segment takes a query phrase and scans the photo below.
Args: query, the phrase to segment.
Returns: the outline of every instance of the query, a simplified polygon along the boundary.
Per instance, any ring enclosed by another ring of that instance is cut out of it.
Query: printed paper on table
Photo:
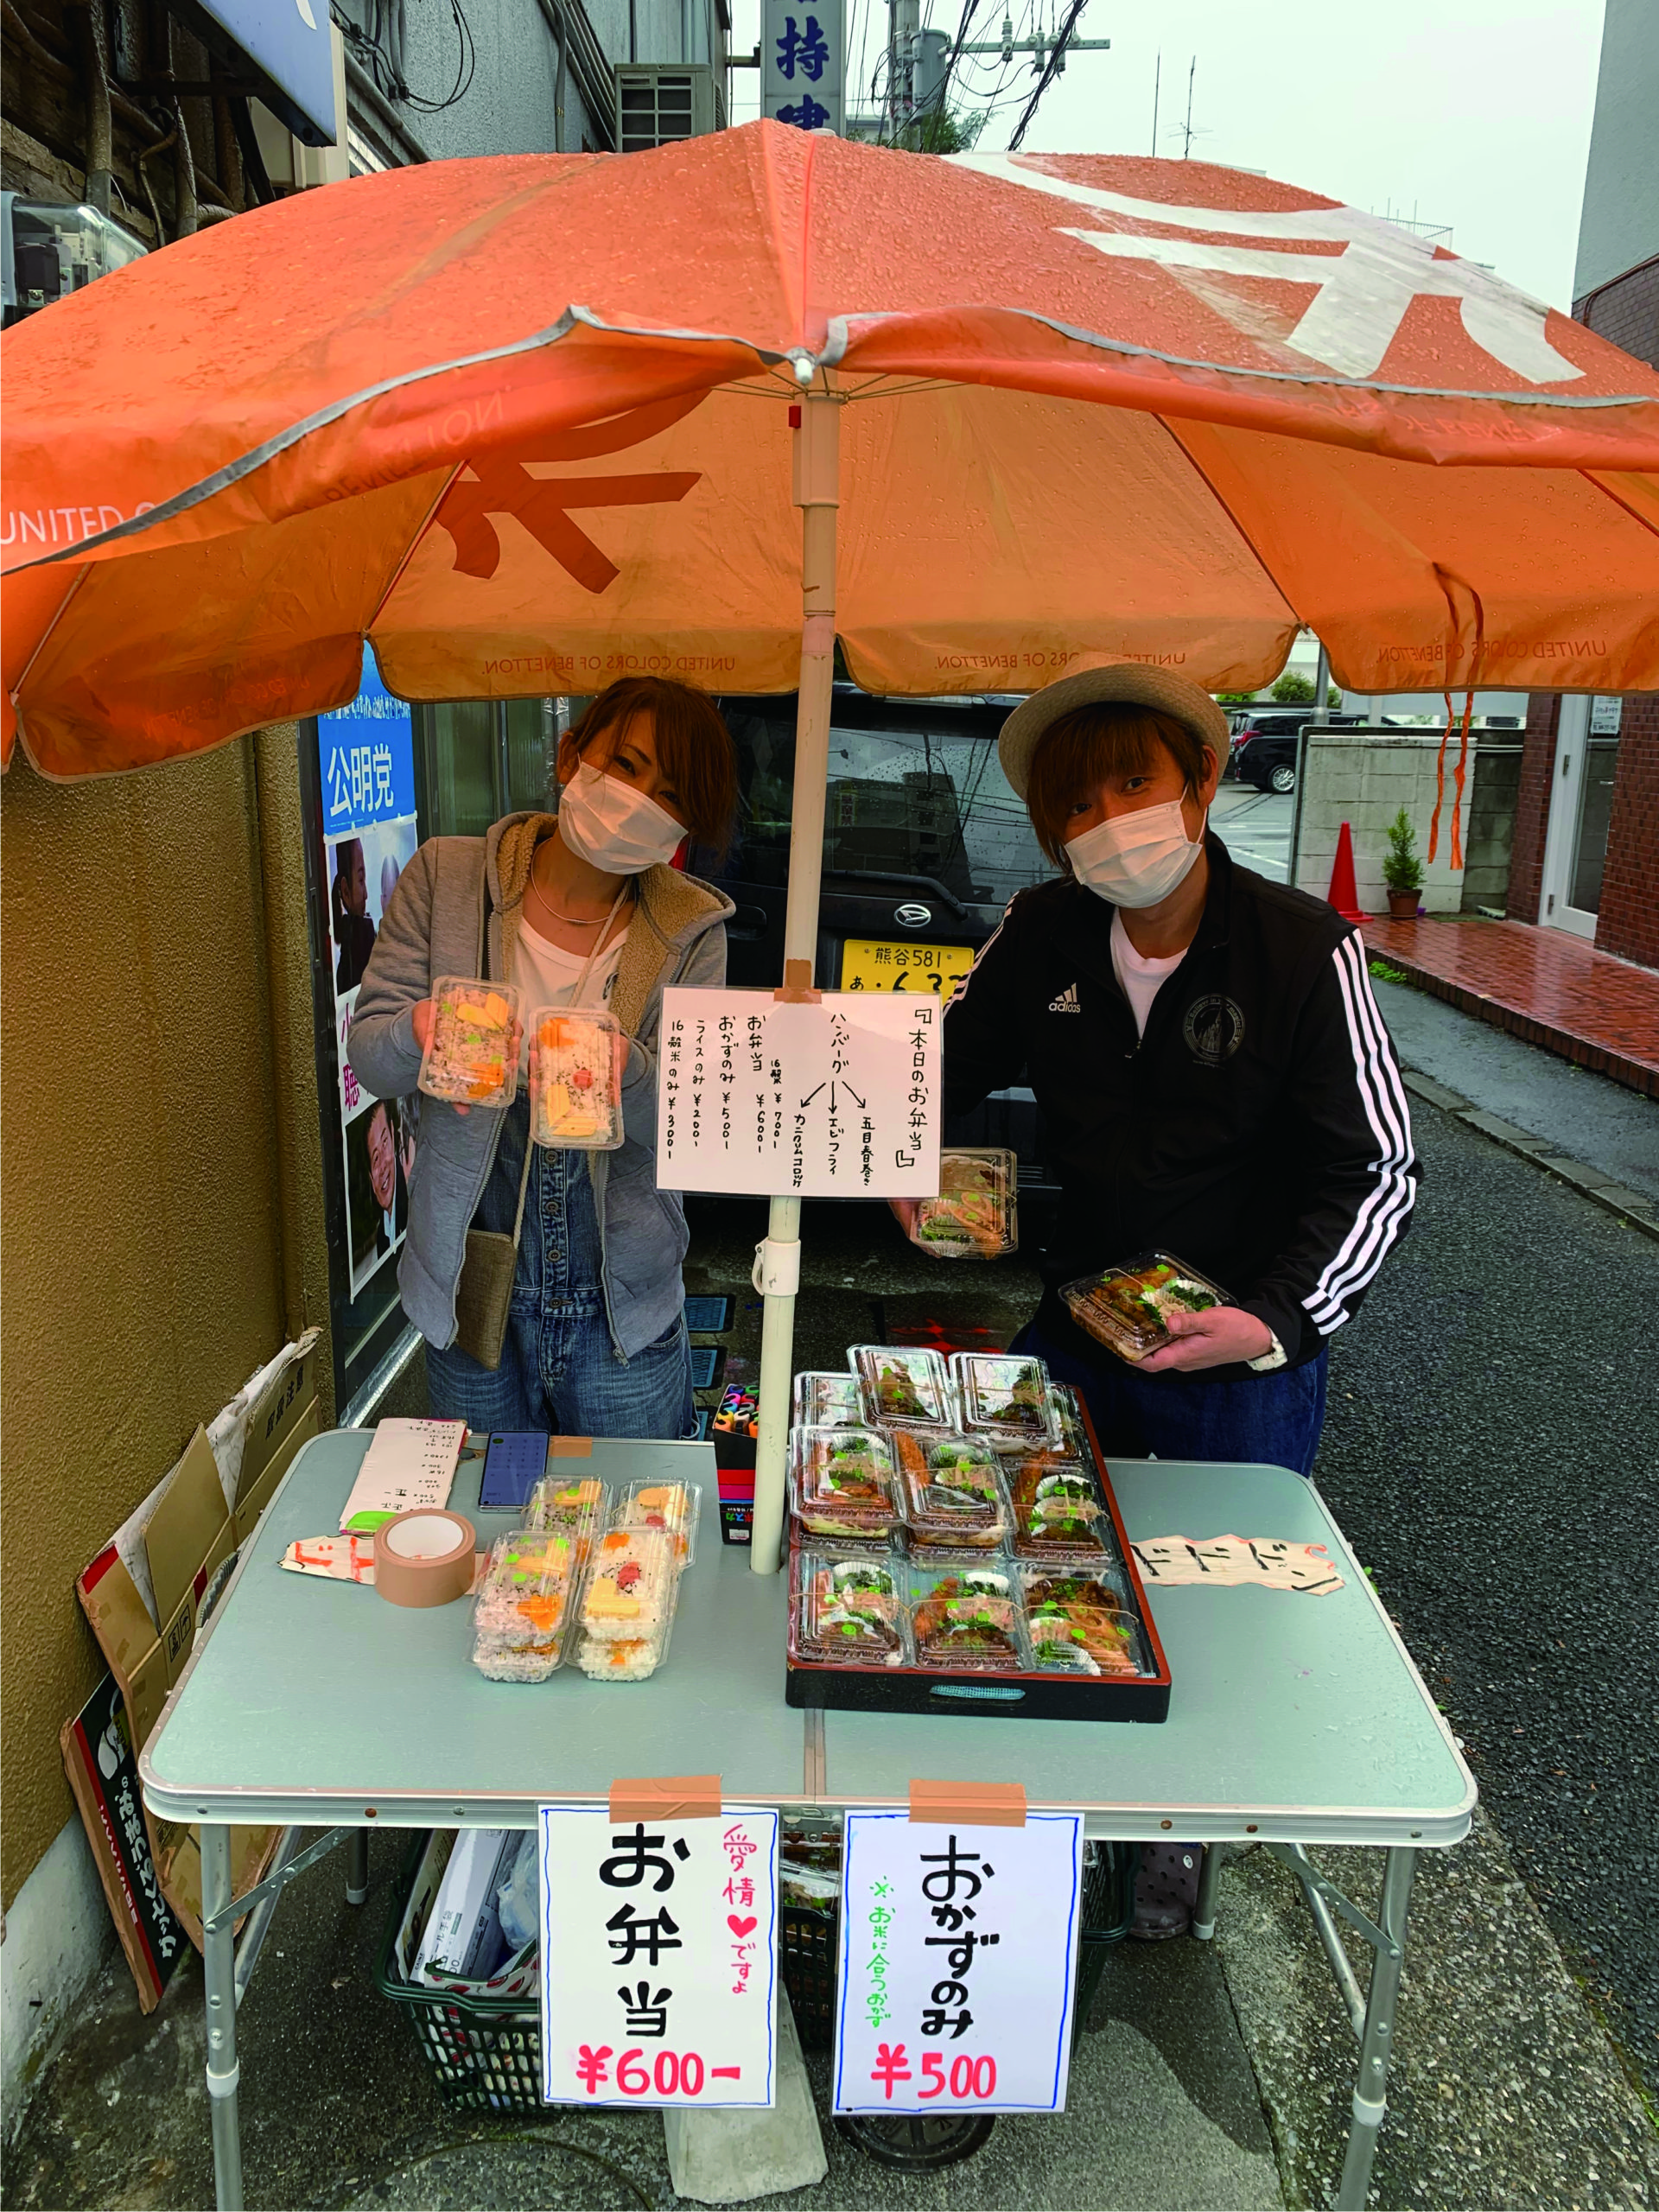
[[[937,1195],[938,1185],[941,1007],[906,994],[826,993],[815,1003],[791,1003],[765,991],[673,988],[664,992],[660,1037],[658,1120],[658,1183],[664,1190],[822,1198],[916,1198]]]
[[[726,1807],[716,1819],[614,1822],[607,1807],[541,1807],[543,2099],[550,2103],[610,2107],[771,2107],[775,2102],[777,1977],[776,1879],[779,1814]]]
[[[1069,2071],[1081,1888],[1083,1820],[1077,1813],[1031,1813],[1023,1829],[911,1821],[907,1810],[846,1814],[833,2101],[836,2113],[1062,2112]]]
[[[340,1516],[340,1533],[372,1533],[377,1526],[403,1512],[442,1509],[446,1506],[468,1430],[464,1421],[388,1418],[379,1422]]]

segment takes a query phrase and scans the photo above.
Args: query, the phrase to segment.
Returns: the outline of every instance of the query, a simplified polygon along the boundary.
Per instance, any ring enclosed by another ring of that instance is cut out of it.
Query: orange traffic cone
[[[1351,828],[1349,823],[1344,820],[1341,824],[1327,900],[1344,919],[1358,924],[1371,918],[1358,909]]]

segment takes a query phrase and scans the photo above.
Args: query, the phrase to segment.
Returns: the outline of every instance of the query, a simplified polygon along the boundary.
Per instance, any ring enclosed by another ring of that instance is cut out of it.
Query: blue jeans
[[[516,1274],[500,1365],[492,1371],[457,1347],[426,1346],[430,1408],[434,1417],[465,1418],[474,1428],[677,1440],[690,1437],[695,1427],[689,1341],[683,1314],[654,1342],[626,1361],[618,1355],[610,1333],[601,1283],[601,1249],[592,1180],[582,1153],[537,1147],[531,1167]],[[529,1126],[528,1099],[522,1092],[504,1125],[495,1162],[472,1226],[512,1235]]]
[[[1325,1419],[1329,1346],[1306,1364],[1256,1376],[1210,1379],[1203,1372],[1145,1375],[1103,1351],[1098,1363],[1051,1336],[1033,1321],[1019,1332],[1009,1349],[1043,1358],[1054,1379],[1072,1384],[1085,1400],[1103,1452],[1107,1457],[1256,1463],[1283,1466],[1310,1475]]]

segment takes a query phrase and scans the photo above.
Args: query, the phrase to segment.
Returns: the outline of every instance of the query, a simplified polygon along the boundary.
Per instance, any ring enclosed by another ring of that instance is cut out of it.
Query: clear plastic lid
[[[872,1428],[817,1426],[795,1429],[790,1438],[793,1507],[803,1529],[814,1536],[887,1538],[898,1517],[894,1460],[890,1435]]]
[[[864,1421],[861,1387],[859,1376],[850,1370],[803,1371],[794,1377],[792,1418],[797,1426],[859,1426]]]
[[[912,1542],[988,1549],[1001,1544],[1010,1533],[1011,1512],[1006,1484],[995,1452],[982,1439],[897,1428],[891,1433],[899,1475],[899,1501],[905,1525]]]
[[[524,1525],[529,1529],[561,1527],[587,1540],[607,1522],[608,1504],[606,1484],[594,1478],[555,1473],[543,1476],[531,1489],[524,1510]]]
[[[475,1602],[474,1662],[488,1678],[499,1681],[539,1681],[547,1678],[561,1664],[585,1552],[585,1544],[567,1528],[523,1529],[497,1540],[491,1551]]]
[[[432,985],[433,1024],[417,1080],[419,1090],[436,1099],[474,1105],[505,1108],[517,1097],[519,1061],[512,1048],[512,1030],[522,1012],[522,995],[515,985],[441,976]]]
[[[1093,1455],[1090,1446],[1080,1395],[1070,1384],[1051,1381],[1049,1387],[1051,1416],[1060,1441],[1061,1457],[1087,1465],[1092,1464]]]
[[[906,1590],[905,1562],[891,1554],[871,1552],[840,1558],[807,1550],[798,1556],[794,1621],[797,1656],[846,1666],[881,1668],[906,1664],[908,1656]]]
[[[1153,1674],[1137,1616],[1114,1576],[1093,1570],[1068,1571],[1024,1564],[1018,1570],[1033,1667],[1039,1670],[1101,1675],[1138,1676]]]
[[[612,1526],[614,1530],[649,1529],[661,1531],[673,1537],[679,1567],[690,1567],[695,1559],[697,1531],[701,1511],[702,1485],[695,1484],[662,1483],[636,1478],[619,1487],[613,1499]]]
[[[963,1564],[946,1571],[911,1567],[912,1629],[918,1665],[956,1671],[1021,1671],[1027,1664],[1017,1580],[1007,1563]]]
[[[620,1090],[630,1044],[614,1015],[600,1008],[542,1008],[531,1015],[529,1065],[531,1141],[549,1148],[606,1151],[619,1148],[624,1139]]]
[[[1061,1287],[1060,1294],[1077,1325],[1128,1362],[1136,1363],[1171,1341],[1165,1319],[1172,1312],[1194,1313],[1232,1302],[1228,1293],[1172,1254],[1158,1249]]]
[[[1062,1559],[1075,1554],[1099,1559],[1112,1556],[1109,1516],[1092,1471],[1079,1463],[1060,1459],[1053,1451],[1029,1453],[1006,1467],[1014,1515],[1014,1549],[1020,1557]]]
[[[913,1243],[932,1256],[998,1258],[1018,1249],[1017,1161],[1012,1151],[993,1147],[953,1147],[940,1154],[940,1193],[918,1202],[910,1235]]]
[[[954,1402],[944,1361],[938,1353],[928,1349],[861,1344],[849,1348],[849,1360],[861,1382],[865,1421],[884,1427],[902,1423],[950,1428],[956,1425]]]
[[[1058,1440],[1050,1405],[1048,1373],[1039,1359],[1021,1355],[958,1352],[950,1357],[950,1376],[959,1395],[964,1429],[992,1439],[1028,1444]]]
[[[649,1641],[664,1630],[672,1611],[680,1565],[677,1537],[665,1529],[638,1528],[609,1529],[594,1541],[582,1592],[579,1616],[584,1637],[591,1642]]]

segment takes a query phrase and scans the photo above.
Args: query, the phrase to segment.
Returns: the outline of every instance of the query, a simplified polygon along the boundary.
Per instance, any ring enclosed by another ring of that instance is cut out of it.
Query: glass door
[[[1616,697],[1586,698],[1580,695],[1561,700],[1543,876],[1541,923],[1593,939],[1596,931],[1616,773],[1622,701]]]

